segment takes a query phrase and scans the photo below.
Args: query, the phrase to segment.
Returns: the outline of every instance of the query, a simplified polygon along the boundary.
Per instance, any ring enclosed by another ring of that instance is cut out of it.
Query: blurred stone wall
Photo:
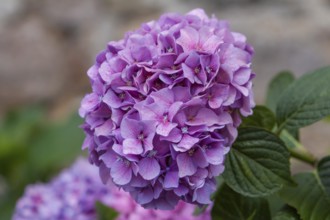
[[[0,113],[11,107],[42,101],[47,104],[60,108],[67,105],[90,90],[85,72],[92,63],[94,55],[106,45],[107,41],[120,39],[126,31],[137,27],[142,22],[157,18],[162,12],[169,11],[184,13],[194,8],[199,7],[203,8],[210,14],[214,13],[218,18],[229,20],[233,30],[246,34],[256,51],[254,62],[254,69],[257,74],[254,88],[257,102],[262,103],[264,98],[266,86],[272,76],[280,70],[287,69],[292,70],[298,76],[313,69],[330,64],[330,0],[324,0],[188,0],[134,0],[130,1],[124,0],[0,0]],[[317,132],[323,133],[324,129]]]

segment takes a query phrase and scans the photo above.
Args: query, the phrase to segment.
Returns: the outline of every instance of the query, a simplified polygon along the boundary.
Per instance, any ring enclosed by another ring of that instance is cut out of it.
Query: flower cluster
[[[107,202],[110,198],[110,191],[98,178],[98,174],[97,169],[93,167],[85,160],[79,159],[71,168],[63,172],[51,182],[48,184],[39,184],[28,186],[23,197],[17,202],[16,209],[13,220],[70,220],[74,219],[79,220],[92,220],[97,219],[95,207],[94,208],[96,200]]]
[[[213,17],[209,18],[200,8],[183,15],[173,14],[163,14],[159,20],[143,24],[138,30],[126,34],[125,38],[116,42],[109,42],[106,49],[97,56],[95,64],[88,71],[93,91],[83,98],[79,112],[86,120],[82,127],[87,135],[82,148],[88,148],[90,161],[99,167],[103,183],[111,180],[118,186],[128,192],[143,208],[172,209],[179,200],[196,204],[211,204],[210,196],[215,190],[215,178],[224,171],[224,158],[236,137],[241,115],[246,116],[252,113],[253,102],[252,81],[254,74],[251,70],[251,63],[253,48],[247,43],[244,35],[230,31],[228,24]]]
[[[211,220],[211,215],[210,211],[212,206],[210,206],[202,213],[198,215],[193,215],[195,209],[195,205],[190,204],[180,201],[177,205],[174,210],[161,210],[145,209],[136,203],[127,192],[122,191],[124,190],[119,190],[114,187],[112,193],[112,199],[108,205],[117,211],[119,214],[116,220],[150,220],[148,219],[158,220]]]

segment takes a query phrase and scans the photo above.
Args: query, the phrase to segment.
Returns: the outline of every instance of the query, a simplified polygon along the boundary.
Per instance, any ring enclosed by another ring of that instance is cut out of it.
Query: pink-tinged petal
[[[195,74],[192,69],[185,64],[183,62],[182,67],[184,77],[188,79],[191,83],[194,83]]]
[[[133,57],[136,62],[150,61],[152,57],[150,50],[147,47],[143,46],[144,47],[133,47],[131,50],[132,59]]]
[[[112,150],[119,155],[123,156],[124,155],[123,150],[123,146],[120,144],[114,143],[112,146]]]
[[[243,85],[248,82],[251,76],[251,69],[249,68],[242,68],[240,69],[234,73],[234,82],[239,85]]]
[[[192,159],[193,158],[186,153],[182,153],[177,156],[177,161],[179,172],[179,177],[181,178],[186,176],[190,176],[194,174],[197,170],[197,169],[196,165]]]
[[[88,75],[90,79],[95,80],[97,78],[98,72],[99,67],[96,65],[94,65],[88,69],[87,74]]]
[[[143,153],[143,148],[140,140],[136,139],[128,138],[123,141],[123,153],[126,154],[131,154],[138,155]]]
[[[122,103],[121,99],[119,99],[119,98],[110,88],[104,95],[102,99],[102,101],[110,107],[113,108],[117,108],[121,107]]]
[[[93,110],[99,105],[100,101],[100,99],[98,95],[94,93],[92,93],[87,95],[82,99],[81,106],[79,110],[79,114],[81,117],[85,117],[87,113]]]
[[[181,45],[184,51],[186,52],[191,50],[198,44],[199,40],[199,33],[194,28],[188,27],[186,27],[180,30],[180,36],[177,40],[177,44]]]
[[[212,109],[216,109],[220,107],[221,107],[221,106],[223,102],[224,101],[222,97],[213,97],[215,98],[211,98],[208,103]]]
[[[110,63],[104,62],[103,62],[100,67],[99,70],[100,75],[103,80],[108,83],[110,82],[110,78],[109,78],[112,73],[113,73],[109,64]]]
[[[146,136],[150,134],[154,134],[155,132],[155,130],[157,123],[156,121],[148,120],[144,120],[143,123],[143,134]]]
[[[222,64],[222,68],[226,71],[233,74],[236,71],[240,68],[245,66],[250,63],[250,55],[245,51],[239,48],[237,48],[232,45],[230,45],[223,55],[224,57],[224,63]]]
[[[223,40],[219,37],[215,35],[213,35],[209,37],[203,45],[203,49],[204,51],[214,53],[219,47],[223,42]]]
[[[195,9],[187,13],[187,15],[192,15],[196,16],[202,20],[207,20],[208,18],[208,17],[203,9],[198,9],[200,8],[196,9]]]
[[[174,171],[170,171],[166,173],[163,185],[165,189],[166,188],[168,189],[171,188],[177,188],[179,185],[179,179],[178,172]]]
[[[188,125],[194,126],[201,125],[211,126],[217,124],[217,125],[221,125],[228,124],[232,122],[232,119],[229,113],[225,112],[224,112],[219,115],[215,114],[215,112],[211,110],[206,108],[202,108],[195,117],[185,123]]]
[[[195,144],[199,142],[199,138],[196,138],[186,134],[184,134],[181,140],[178,144],[173,144],[173,148],[177,151],[181,152],[185,152],[191,149]]]
[[[145,188],[138,193],[137,194],[136,199],[137,203],[142,204],[140,205],[146,204],[152,201],[154,196],[154,195],[153,191],[151,187],[147,187],[149,188]]]
[[[150,97],[152,97],[157,104],[169,107],[174,101],[174,96],[173,91],[167,88],[165,88],[156,92],[152,92],[150,95]]]
[[[176,101],[178,102],[173,103],[170,107],[168,111],[168,116],[170,121],[172,121],[174,117],[178,112],[181,108],[183,104],[181,101]]]
[[[144,149],[144,153],[145,152],[152,150],[153,150],[154,146],[153,145],[154,133],[153,133],[149,135],[143,140]]]
[[[206,108],[201,108],[203,109],[200,109],[196,116],[192,118],[188,121],[185,123],[188,125],[195,126],[202,125],[211,126],[219,123],[219,118],[215,113],[215,112],[211,110]]]
[[[158,103],[147,104],[140,102],[141,103],[137,103],[134,107],[139,113],[142,120],[158,120],[167,110],[168,109],[157,104]]]
[[[139,121],[127,118],[124,118],[121,123],[120,128],[121,134],[123,138],[130,138],[137,139],[139,135],[140,135],[143,130],[143,126]]]
[[[139,167],[139,172],[142,177],[147,180],[151,180],[157,177],[160,173],[160,166],[156,159],[154,158],[146,157],[141,160],[138,165]]]
[[[128,161],[124,161],[120,160],[115,162],[110,172],[113,179],[113,182],[119,185],[125,185],[129,183],[132,177],[132,171],[130,165]]]
[[[178,143],[182,138],[182,134],[180,129],[176,128],[175,128],[169,133],[170,134],[166,137],[161,136],[160,139],[160,140],[164,140],[169,141],[174,143]]]
[[[113,128],[114,130],[114,126],[112,120],[108,120],[101,125],[95,128],[95,133],[93,133],[97,136],[103,136],[107,137],[111,135],[112,133]]]
[[[165,137],[169,135],[169,134],[177,125],[176,123],[164,122],[166,123],[162,123],[158,124],[158,125],[156,129],[156,133],[162,136],[166,136]]]

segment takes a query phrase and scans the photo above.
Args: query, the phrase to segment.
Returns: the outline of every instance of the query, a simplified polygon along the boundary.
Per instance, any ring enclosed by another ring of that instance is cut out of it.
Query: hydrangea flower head
[[[145,23],[138,29],[125,35],[124,39],[114,42],[109,42],[105,50],[98,55],[95,63],[88,71],[93,91],[83,98],[79,112],[86,121],[82,127],[87,135],[82,148],[88,148],[90,161],[98,167],[103,182],[113,181],[117,186],[130,193],[133,198],[145,208],[164,209],[173,209],[180,200],[190,203],[202,205],[211,203],[210,196],[215,190],[215,178],[224,171],[224,159],[237,135],[237,128],[241,122],[240,117],[250,115],[254,106],[252,87],[252,81],[254,74],[251,69],[251,63],[253,48],[247,43],[244,35],[231,31],[226,21],[220,21],[214,17],[209,18],[200,8],[183,15],[175,14],[164,14],[158,20]]]
[[[64,171],[49,184],[39,184],[28,186],[23,197],[17,202],[16,209],[13,220],[70,220],[74,219],[81,220],[95,220],[96,218],[95,202],[98,201],[107,202],[111,197],[110,191],[98,178],[98,173],[97,169],[93,167],[85,159],[79,159],[72,167]]]
[[[153,210],[145,209],[135,202],[128,193],[118,189],[113,183],[109,182],[106,187],[102,184],[100,179],[95,178],[98,174],[97,168],[90,165],[87,160],[79,159],[71,168],[63,172],[51,182],[47,184],[39,184],[31,185],[26,188],[24,196],[17,202],[16,209],[12,220],[94,220],[99,219],[96,212],[95,203],[99,201],[110,208],[114,209],[118,214],[115,220],[140,220],[144,219],[165,220],[173,220],[177,219],[188,220],[210,220],[210,207],[204,212],[197,216],[193,216],[195,206],[181,201],[173,210]]]

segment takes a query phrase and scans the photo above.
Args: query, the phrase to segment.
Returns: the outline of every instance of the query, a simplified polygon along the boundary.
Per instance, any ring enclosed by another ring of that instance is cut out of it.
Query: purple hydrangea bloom
[[[119,214],[116,220],[144,220],[148,219],[161,220],[211,220],[211,205],[202,213],[196,216],[193,214],[195,210],[196,206],[191,204],[180,201],[177,205],[173,210],[160,210],[146,209],[137,204],[128,193],[121,190],[115,189],[113,186],[112,197],[113,199],[107,204],[119,213]]]
[[[87,160],[79,159],[71,168],[63,172],[48,184],[36,184],[27,187],[23,197],[17,203],[13,220],[96,220],[98,217],[95,208],[95,202],[100,201],[105,205],[115,210],[118,214],[116,220],[143,220],[147,219],[164,220],[173,220],[177,219],[188,220],[211,220],[210,213],[211,207],[201,214],[197,216],[193,215],[195,209],[195,205],[190,204],[180,201],[174,210],[167,211],[161,210],[153,210],[145,209],[135,202],[128,193],[118,189],[114,184],[110,182],[105,187],[100,180],[96,178],[98,174],[98,170],[90,165]]]
[[[99,167],[102,182],[113,181],[117,186],[130,193],[133,198],[145,208],[164,209],[173,209],[180,200],[198,205],[210,204],[210,195],[216,190],[215,177],[223,173],[225,156],[228,152],[237,135],[237,128],[241,121],[240,117],[250,115],[254,106],[252,87],[252,80],[255,74],[251,71],[251,64],[253,49],[246,41],[245,35],[230,31],[227,22],[218,20],[214,16],[210,18],[199,8],[184,15],[174,14],[164,14],[158,20],[145,23],[137,30],[126,34],[124,39],[116,42],[109,42],[106,49],[97,56],[95,63],[88,71],[93,91],[83,99],[78,113],[86,120],[82,127],[87,135],[82,148],[88,149],[90,162]]]
[[[80,159],[69,169],[64,171],[49,184],[39,184],[28,186],[22,198],[17,203],[16,210],[12,220],[70,220],[74,219],[81,220],[95,220],[97,217],[95,207],[95,201],[101,201],[107,203],[111,198],[110,189],[103,184],[98,178],[98,173],[97,169],[93,167],[85,159]]]

